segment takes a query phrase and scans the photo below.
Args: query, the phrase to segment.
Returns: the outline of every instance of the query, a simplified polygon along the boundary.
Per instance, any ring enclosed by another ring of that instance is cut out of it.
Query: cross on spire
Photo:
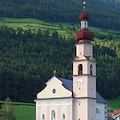
[[[56,70],[53,71],[54,77],[56,74]]]

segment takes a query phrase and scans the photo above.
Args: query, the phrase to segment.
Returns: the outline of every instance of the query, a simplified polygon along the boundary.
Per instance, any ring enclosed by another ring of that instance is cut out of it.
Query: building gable
[[[63,86],[63,82],[56,77],[54,76],[49,80],[48,81],[46,84],[46,87],[40,92],[37,94],[37,99],[42,99],[57,98],[61,98],[72,97],[72,92],[67,89]]]

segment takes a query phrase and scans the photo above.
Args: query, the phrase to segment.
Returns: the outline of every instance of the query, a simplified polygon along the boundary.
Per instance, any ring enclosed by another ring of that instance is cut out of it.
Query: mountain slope
[[[120,0],[108,0],[111,4],[113,7],[120,9]]]
[[[29,18],[27,17],[35,18],[43,20],[51,21],[56,22],[66,22],[77,23],[79,14],[83,11],[82,8],[83,7],[82,2],[84,1],[80,0],[39,0],[41,1],[35,0],[25,0],[27,1],[21,0],[1,0],[0,3],[0,17],[5,17],[24,18]],[[119,7],[116,8],[115,6],[117,5],[117,0],[116,1],[114,0],[86,0],[87,3],[86,8],[87,13],[89,13],[91,17],[90,21],[90,25],[98,27],[100,27],[112,29],[118,29],[119,31],[120,25],[119,21],[120,21],[119,11]]]

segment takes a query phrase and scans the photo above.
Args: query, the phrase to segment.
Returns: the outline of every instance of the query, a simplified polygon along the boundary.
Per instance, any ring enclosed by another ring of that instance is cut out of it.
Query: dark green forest
[[[4,17],[21,18],[33,18],[42,20],[46,20],[48,22],[61,22],[78,23],[79,19],[78,18],[79,14],[83,11],[83,6],[82,4],[83,0],[0,0],[0,17]],[[117,2],[114,0],[86,0],[87,4],[86,5],[86,12],[91,15],[91,19],[89,22],[91,27],[92,26],[110,29],[120,30],[120,5],[119,1]]]
[[[29,30],[24,30],[20,28],[16,30],[9,28],[5,26],[0,26],[0,100],[4,100],[5,98],[10,97],[14,101],[18,101],[31,102],[35,99],[38,92],[45,87],[45,82],[50,79],[53,75],[53,70],[57,70],[57,76],[67,78],[72,80],[72,64],[71,60],[75,54],[75,46],[76,42],[73,37],[66,38],[61,36],[54,30],[51,35],[48,29],[43,32],[39,29],[34,33]],[[94,49],[94,55],[97,60],[97,91],[105,98],[114,98],[120,95],[120,43],[107,40],[101,43],[96,43],[93,39]],[[99,36],[96,33],[95,36]]]

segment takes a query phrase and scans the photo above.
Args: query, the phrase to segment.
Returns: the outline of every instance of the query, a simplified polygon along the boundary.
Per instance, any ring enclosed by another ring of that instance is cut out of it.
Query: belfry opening
[[[83,65],[81,64],[79,64],[78,69],[78,75],[82,75],[83,73]]]

